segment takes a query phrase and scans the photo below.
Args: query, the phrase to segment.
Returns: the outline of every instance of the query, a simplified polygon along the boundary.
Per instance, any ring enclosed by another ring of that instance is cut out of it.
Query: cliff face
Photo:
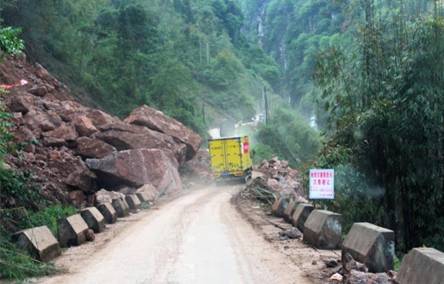
[[[129,187],[135,188],[147,184],[153,185],[160,194],[182,189],[178,168],[196,155],[201,143],[201,137],[179,122],[148,106],[142,106],[136,109],[124,120],[118,118],[102,111],[84,106],[70,96],[70,90],[39,64],[31,64],[24,58],[7,59],[0,66],[0,85],[8,91],[2,98],[3,103],[12,116],[11,121],[13,125],[10,130],[13,135],[17,151],[7,156],[6,162],[13,168],[29,172],[33,181],[41,186],[43,195],[51,201],[70,202],[80,207],[94,202],[95,192],[104,187],[109,190],[118,190]]]

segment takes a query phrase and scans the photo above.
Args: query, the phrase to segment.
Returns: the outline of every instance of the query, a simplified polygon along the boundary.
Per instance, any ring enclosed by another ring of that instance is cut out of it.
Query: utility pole
[[[199,39],[199,63],[202,64],[202,40],[200,36]]]
[[[269,123],[269,107],[267,91],[265,86],[264,85],[263,90],[264,103],[265,111],[265,122],[267,126]]]
[[[210,48],[208,40],[206,43],[206,62],[208,66],[210,62]]]
[[[204,124],[206,125],[206,116],[205,107],[205,103],[202,103],[202,116]]]

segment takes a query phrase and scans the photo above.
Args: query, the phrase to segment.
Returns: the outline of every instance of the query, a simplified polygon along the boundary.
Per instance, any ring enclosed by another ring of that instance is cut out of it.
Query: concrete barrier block
[[[120,198],[116,199],[113,199],[112,201],[112,205],[117,213],[117,216],[120,218],[125,217],[129,215],[129,209],[128,205],[125,200],[124,200]]]
[[[42,227],[37,227],[20,231],[14,234],[13,238],[19,248],[25,250],[33,257],[41,261],[47,262],[53,259],[61,254],[61,249],[59,244],[57,240],[47,226],[40,226]]]
[[[396,279],[399,284],[417,284],[421,283],[434,284],[444,284],[444,253],[432,248],[413,248],[404,258]]]
[[[304,241],[309,244],[316,248],[323,249],[337,249],[341,242],[341,235],[342,231],[341,220],[341,215],[336,213],[325,210],[313,210],[307,219],[304,225],[303,236]]]
[[[105,219],[104,217],[97,208],[93,207],[87,207],[89,208],[82,209],[80,213],[82,217],[85,221],[90,229],[92,229],[95,233],[99,233],[105,230]]]
[[[304,225],[308,217],[314,209],[314,206],[310,204],[306,203],[299,203],[296,207],[296,208],[294,212],[291,217],[291,223],[295,226],[301,231],[303,232],[304,228]]]
[[[150,198],[146,192],[137,192],[136,195],[140,201],[141,203],[146,202],[150,202]]]
[[[102,203],[97,206],[97,208],[102,215],[103,215],[106,222],[106,223],[111,224],[116,222],[117,220],[117,213],[111,203]]]
[[[287,208],[289,201],[289,197],[285,196],[279,196],[275,201],[272,206],[272,214],[278,217],[283,217],[284,215],[285,209]]]
[[[284,211],[283,217],[287,222],[291,222],[291,217],[294,212],[295,208],[296,210],[297,202],[294,200],[290,200],[285,210]]]
[[[140,208],[141,203],[139,199],[135,194],[130,194],[132,195],[127,195],[125,198],[126,201],[129,206],[130,211],[135,212]]]
[[[345,255],[348,253],[356,260],[364,264],[368,267],[370,272],[377,273],[382,272],[386,272],[393,269],[393,265],[395,250],[394,231],[368,223],[355,223],[350,230],[345,239],[342,245],[342,262],[346,264]]]
[[[61,247],[75,246],[83,244],[87,239],[86,235],[88,230],[89,230],[88,226],[81,216],[80,214],[76,214],[58,221],[58,236]]]

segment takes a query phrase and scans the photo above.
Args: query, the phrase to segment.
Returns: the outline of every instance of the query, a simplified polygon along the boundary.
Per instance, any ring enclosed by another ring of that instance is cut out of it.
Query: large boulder
[[[76,140],[77,146],[75,150],[77,155],[79,155],[84,158],[97,158],[99,159],[107,156],[112,153],[117,151],[116,148],[106,143],[101,140],[87,137],[81,137]]]
[[[13,237],[16,242],[17,246],[22,249],[27,251],[30,255],[37,259],[41,261],[49,261],[53,259],[61,254],[61,250],[58,242],[50,230],[45,226],[41,226],[21,231],[15,234]]]
[[[414,284],[419,283],[436,284],[440,284],[444,283],[444,253],[433,248],[414,248],[404,257],[396,279],[399,284]]]
[[[325,210],[313,210],[306,221],[304,225],[303,236],[304,241],[309,244],[316,248],[323,249],[337,249],[341,242],[342,227],[341,224],[341,215],[336,213]]]
[[[51,131],[62,125],[63,122],[61,118],[58,116],[49,112],[43,112],[31,110],[23,118],[24,124],[34,132],[32,133],[39,133],[42,131]]]
[[[101,189],[95,193],[95,203],[97,204],[110,203],[115,199],[123,198],[126,196],[125,195],[119,192],[114,191],[110,191],[103,189]]]
[[[105,230],[105,219],[104,217],[97,208],[93,207],[89,207],[81,210],[80,214],[87,224],[89,228],[93,230],[95,233],[99,233]]]
[[[31,94],[24,93],[20,93],[18,94],[11,94],[7,97],[6,101],[6,105],[11,112],[18,112],[23,114],[24,115],[35,108],[35,100],[37,100],[30,95]]]
[[[60,244],[63,247],[73,246],[77,246],[82,244],[87,241],[87,234],[89,229],[87,224],[81,216],[80,214],[76,214],[66,218],[60,219],[58,222],[58,236]]]
[[[160,111],[144,105],[134,110],[125,120],[125,122],[132,124],[144,126],[156,131],[164,133],[187,145],[187,160],[191,159],[198,151],[202,141],[200,136],[176,120],[165,115]]]
[[[96,175],[92,172],[82,163],[77,167],[73,167],[71,174],[65,179],[64,183],[73,187],[81,189],[83,192],[88,193],[92,193],[96,191],[97,190],[96,179]]]
[[[151,184],[155,186],[159,194],[180,190],[182,187],[181,180],[177,169],[178,165],[165,151],[158,149],[136,149],[117,152],[102,159],[88,159],[86,162],[90,169],[96,172],[100,181],[102,182],[104,186],[115,187],[125,184],[132,186],[139,187],[146,184]]]
[[[94,135],[93,137],[103,141],[113,146],[120,151],[124,150],[148,148],[164,149],[168,149],[173,153],[176,160],[181,164],[185,163],[186,155],[186,145],[175,141],[172,137],[143,127],[121,123],[114,123],[112,124],[107,124],[100,127],[101,132]]]
[[[393,269],[393,263],[395,250],[394,235],[393,231],[368,223],[355,223],[347,235],[342,245],[342,259],[345,264],[345,255],[348,253],[356,260],[365,264],[369,269],[369,271],[377,273],[382,272],[386,272]]]
[[[87,118],[90,119],[93,124],[96,128],[99,128],[104,125],[113,123],[117,121],[118,121],[118,119],[100,110],[96,109],[90,109],[86,114]]]
[[[300,230],[303,231],[304,227],[304,225],[308,217],[314,209],[314,207],[312,204],[304,203],[299,203],[296,208],[291,218],[291,223],[295,226]]]
[[[75,141],[78,136],[77,132],[76,131],[73,126],[67,125],[64,124],[55,129],[51,131],[45,132],[43,133],[44,141],[45,145],[50,146],[57,146],[68,145],[68,143],[71,143]]]
[[[98,130],[94,125],[90,119],[85,115],[81,115],[76,117],[75,117],[73,121],[73,124],[79,135],[80,136],[89,136],[97,132],[98,132]]]

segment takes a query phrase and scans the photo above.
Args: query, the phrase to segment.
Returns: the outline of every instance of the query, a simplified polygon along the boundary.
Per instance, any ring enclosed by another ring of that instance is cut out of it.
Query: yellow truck
[[[218,178],[243,177],[246,179],[250,176],[252,168],[252,161],[250,155],[250,145],[248,137],[244,136],[245,137],[231,137],[214,139],[210,139],[208,142],[211,161],[211,165],[214,175]]]

